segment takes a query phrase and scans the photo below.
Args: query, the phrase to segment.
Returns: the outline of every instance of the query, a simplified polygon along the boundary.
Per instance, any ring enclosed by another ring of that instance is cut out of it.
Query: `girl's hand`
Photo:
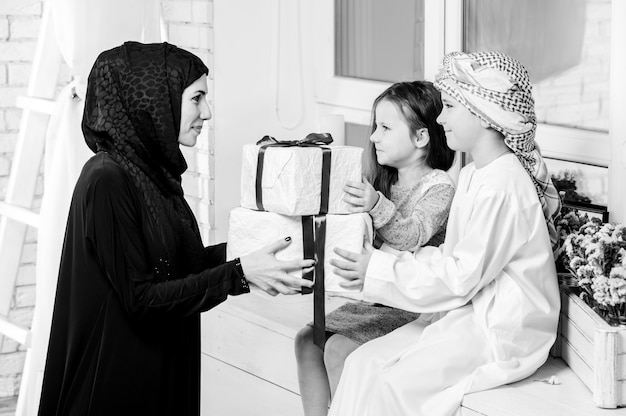
[[[362,290],[366,271],[374,248],[370,242],[365,241],[362,253],[356,253],[335,247],[334,252],[344,259],[343,260],[333,259],[329,260],[331,264],[336,267],[334,271],[338,275],[349,281],[347,282],[340,282],[339,285],[345,288]]]
[[[347,181],[344,187],[344,191],[347,195],[342,199],[352,206],[351,207],[350,212],[355,213],[368,212],[375,206],[379,199],[379,195],[371,184],[370,184],[364,176],[363,182]]]
[[[304,279],[295,277],[288,274],[288,272],[296,270],[302,270],[303,274],[313,270],[314,260],[304,260],[282,261],[276,259],[275,253],[287,247],[291,243],[291,238],[287,237],[254,252],[240,258],[242,268],[246,279],[251,283],[257,286],[269,294],[273,296],[279,293],[286,294],[294,294],[299,293],[302,287],[312,287],[314,282]]]

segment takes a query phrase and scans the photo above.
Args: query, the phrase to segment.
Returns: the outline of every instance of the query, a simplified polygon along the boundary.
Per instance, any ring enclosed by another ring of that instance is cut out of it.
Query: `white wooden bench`
[[[202,416],[299,416],[303,414],[299,398],[293,342],[296,332],[312,319],[312,296],[279,296],[274,298],[256,290],[252,294],[229,298],[227,302],[202,316]],[[574,416],[626,416],[626,408],[610,410],[593,407],[591,393],[571,370],[559,359],[550,358],[534,375],[522,381],[492,390],[466,395],[463,402],[462,416],[551,416],[555,415]],[[327,301],[328,312],[341,305],[345,300],[332,298]],[[536,380],[548,379],[555,375],[561,384],[547,384]]]

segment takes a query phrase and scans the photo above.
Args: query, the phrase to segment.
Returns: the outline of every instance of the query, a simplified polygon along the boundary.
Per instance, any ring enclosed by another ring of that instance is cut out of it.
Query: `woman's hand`
[[[334,252],[344,259],[343,260],[331,259],[330,263],[337,268],[334,270],[336,274],[348,280],[348,282],[340,282],[339,285],[345,288],[362,290],[366,271],[372,254],[374,249],[371,243],[367,241],[364,244],[362,253],[356,253],[335,247]]]
[[[347,181],[343,190],[347,195],[342,199],[346,202],[351,205],[350,212],[357,213],[364,212],[368,212],[375,206],[379,199],[379,195],[371,184],[367,180],[366,178],[363,178],[363,182]]]
[[[269,294],[274,296],[280,293],[287,295],[299,293],[302,287],[312,287],[314,282],[287,274],[291,271],[302,270],[303,274],[313,270],[314,260],[304,260],[282,261],[276,259],[275,253],[287,247],[291,241],[291,237],[287,237],[254,252],[240,258],[242,268],[246,279],[251,283],[257,286]]]

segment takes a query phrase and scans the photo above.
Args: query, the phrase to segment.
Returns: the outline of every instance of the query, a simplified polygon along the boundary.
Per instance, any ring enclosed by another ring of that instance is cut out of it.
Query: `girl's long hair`
[[[447,144],[443,127],[437,123],[436,119],[442,110],[441,94],[429,81],[396,82],[388,88],[375,99],[372,109],[372,122],[371,135],[376,129],[376,123],[375,112],[378,105],[381,101],[386,100],[396,105],[401,111],[413,135],[421,128],[427,128],[430,139],[427,148],[426,164],[432,168],[447,171],[453,164],[455,153]],[[365,176],[375,189],[379,191],[389,199],[391,187],[398,179],[398,173],[396,168],[380,165],[376,158],[376,150],[374,144],[368,139],[365,154]]]

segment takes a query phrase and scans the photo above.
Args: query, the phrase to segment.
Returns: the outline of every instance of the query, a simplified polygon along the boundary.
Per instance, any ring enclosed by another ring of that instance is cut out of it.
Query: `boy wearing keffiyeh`
[[[439,416],[458,415],[464,394],[492,388],[528,377],[545,362],[556,335],[560,304],[553,252],[555,242],[554,219],[559,213],[560,201],[534,140],[536,121],[530,83],[525,68],[513,58],[498,52],[452,53],[445,56],[434,85],[441,91],[444,108],[437,120],[445,129],[448,146],[471,156],[472,162],[462,169],[450,214],[445,242],[440,247],[424,247],[413,254],[406,252],[393,254],[367,248],[360,254],[337,249],[343,260],[333,262],[343,277],[361,285],[366,300],[421,313],[420,318],[383,337],[363,345],[348,358],[329,414],[335,416],[372,416],[381,414]]]

